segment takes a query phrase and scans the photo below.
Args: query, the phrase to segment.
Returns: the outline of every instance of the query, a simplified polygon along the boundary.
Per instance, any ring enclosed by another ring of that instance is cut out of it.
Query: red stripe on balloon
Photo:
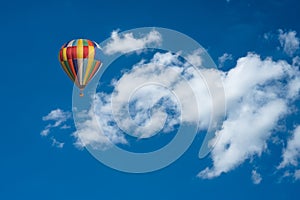
[[[72,73],[75,78],[77,75],[75,71],[74,64],[73,65],[73,60],[72,59],[68,59],[68,63]]]
[[[66,51],[67,55],[67,59],[72,59],[72,48],[71,47],[67,47],[67,53]]]
[[[89,46],[94,46],[92,41],[88,40],[87,39],[88,45]]]
[[[88,58],[88,46],[83,46],[83,58]]]
[[[60,61],[63,61],[63,56],[62,53],[63,55],[62,50],[64,48],[62,48],[59,53],[59,57]]]

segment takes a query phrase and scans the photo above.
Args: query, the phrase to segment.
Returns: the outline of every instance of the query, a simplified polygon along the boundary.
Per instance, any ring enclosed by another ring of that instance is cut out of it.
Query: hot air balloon
[[[83,97],[83,91],[86,86],[91,80],[99,70],[102,64],[100,58],[100,51],[101,51],[100,47],[96,42],[86,39],[76,39],[68,42],[62,46],[59,52],[59,60],[63,69],[68,76],[76,85],[80,90],[80,96]]]

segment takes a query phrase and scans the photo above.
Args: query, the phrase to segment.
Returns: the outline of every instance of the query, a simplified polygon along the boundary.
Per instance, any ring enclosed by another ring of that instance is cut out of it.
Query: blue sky
[[[48,123],[41,119],[51,111],[59,108],[67,112],[72,110],[72,92],[73,86],[61,69],[57,57],[61,45],[73,38],[88,38],[100,43],[109,37],[114,30],[122,31],[145,26],[163,27],[179,31],[193,38],[205,48],[216,63],[225,52],[233,58],[225,62],[221,70],[228,71],[237,66],[238,58],[255,59],[247,56],[248,52],[254,52],[262,58],[258,60],[268,66],[263,59],[270,56],[276,63],[280,58],[292,66],[292,61],[299,53],[299,49],[292,50],[292,56],[284,49],[285,39],[283,44],[280,43],[280,34],[300,33],[299,14],[300,4],[297,0],[277,1],[239,1],[235,0],[227,1],[145,1],[54,1],[47,2],[35,1],[12,1],[2,2],[0,8],[2,28],[0,34],[3,39],[1,51],[2,58],[1,99],[1,131],[0,154],[3,159],[0,165],[0,199],[198,199],[202,198],[219,199],[298,199],[300,180],[295,180],[291,174],[283,178],[285,171],[292,173],[300,167],[291,165],[279,169],[275,168],[282,162],[282,151],[287,148],[290,135],[298,124],[298,117],[296,109],[277,123],[275,134],[283,144],[278,144],[268,141],[268,148],[264,150],[260,156],[254,155],[244,160],[227,172],[208,179],[196,175],[207,167],[213,170],[213,157],[209,156],[201,160],[197,157],[200,145],[196,140],[185,154],[171,165],[161,170],[144,174],[133,174],[116,171],[100,163],[84,149],[80,150],[72,145],[77,140],[70,135],[75,131],[74,122],[70,119],[62,123],[71,127],[67,129],[51,128],[51,135],[44,137],[39,134]],[[256,173],[263,178],[259,184],[254,184],[250,177]],[[56,148],[53,144],[54,139],[65,142],[63,148]],[[289,101],[288,106],[299,107],[299,101]],[[300,36],[296,34],[293,39]]]

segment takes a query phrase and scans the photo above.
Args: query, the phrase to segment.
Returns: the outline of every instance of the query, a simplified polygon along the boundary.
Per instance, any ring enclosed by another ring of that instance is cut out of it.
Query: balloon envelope
[[[59,60],[64,71],[80,90],[83,90],[89,82],[95,75],[98,71],[101,65],[100,56],[100,51],[101,51],[100,47],[96,42],[86,39],[76,39],[68,42],[62,46],[59,52]]]

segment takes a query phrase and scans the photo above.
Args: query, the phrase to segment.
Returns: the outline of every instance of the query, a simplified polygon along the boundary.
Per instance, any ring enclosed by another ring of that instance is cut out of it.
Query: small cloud
[[[296,170],[294,173],[294,179],[296,180],[300,180],[300,170]]]
[[[284,172],[282,176],[281,176],[279,180],[280,182],[284,179],[291,178],[295,180],[296,181],[300,180],[300,169],[297,169],[293,171],[288,171],[288,170]]]
[[[299,38],[296,37],[296,31],[293,31],[285,32],[281,29],[278,30],[279,34],[278,37],[280,44],[283,49],[284,52],[288,55],[292,57],[294,54],[299,48]]]
[[[71,127],[71,126],[64,124],[64,125],[59,128],[61,129],[70,129]]]
[[[274,33],[273,31],[270,31],[265,33],[264,32],[263,37],[266,41],[275,42],[275,39],[277,43],[278,39],[278,33]]]
[[[298,159],[300,156],[300,124],[293,132],[293,133],[292,137],[288,140],[287,145],[287,147],[283,150],[282,157],[282,161],[278,167],[276,168],[281,169],[287,167],[288,165],[297,166],[298,164]]]
[[[134,37],[133,33],[129,33],[119,34],[118,31],[113,31],[111,35],[111,39],[107,44],[107,45],[103,47],[103,50],[105,54],[110,55],[117,53],[128,53],[128,52],[142,49],[148,47],[148,45],[154,44],[158,45],[162,42],[162,38],[160,33],[154,30],[145,35],[142,37],[138,38]]]
[[[61,110],[62,109],[56,109],[51,111],[50,110],[49,114],[43,117],[42,118],[43,121],[48,121],[52,122],[48,124],[40,133],[40,135],[45,137],[49,135],[51,130],[52,129],[54,128],[67,129],[71,127],[65,124],[64,124],[67,120],[71,118],[71,116],[72,116],[70,112]],[[52,146],[59,148],[63,148],[64,144],[63,142],[58,141],[53,137],[50,138],[50,139],[52,143]]]
[[[222,68],[223,67],[225,62],[233,59],[232,54],[224,53],[223,55],[218,58],[219,66],[219,68]]]
[[[42,136],[46,136],[50,133],[50,129],[49,128],[45,128],[45,129],[41,131],[40,135]]]
[[[264,33],[263,37],[265,40],[269,40],[271,35],[270,33]]]
[[[252,170],[252,174],[251,172],[252,176],[251,177],[254,184],[260,184],[262,180],[261,174],[259,174],[256,170]]]
[[[56,127],[60,126],[60,125],[71,117],[71,113],[69,112],[64,112],[63,110],[59,109],[54,109],[56,110],[52,110],[48,115],[43,117],[42,120],[45,121],[54,121],[55,123],[50,126],[52,127]]]
[[[293,58],[292,63],[293,66],[300,67],[300,57],[298,56],[297,56]]]
[[[66,112],[60,109],[57,109],[53,110],[47,115],[43,117],[42,118],[43,121],[50,121],[54,123],[49,123],[40,133],[40,135],[45,136],[49,135],[51,129],[57,127],[62,126],[59,128],[65,129],[69,126],[65,125],[62,124],[67,121],[67,120],[71,118],[71,113],[67,111]]]
[[[54,137],[51,137],[52,145],[54,147],[59,148],[63,148],[64,147],[64,143],[62,142],[57,141]]]

